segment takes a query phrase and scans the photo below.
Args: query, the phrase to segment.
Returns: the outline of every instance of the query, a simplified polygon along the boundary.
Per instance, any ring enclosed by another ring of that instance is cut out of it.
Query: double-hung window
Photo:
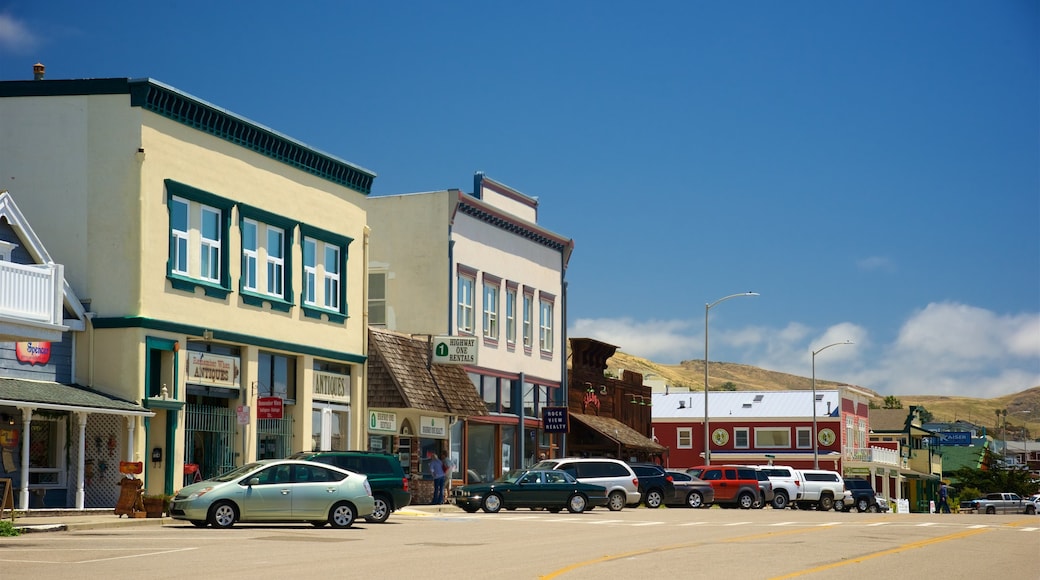
[[[498,340],[499,336],[498,318],[500,279],[491,276],[485,275],[483,279],[483,335],[485,339]]]
[[[196,288],[203,288],[207,296],[225,298],[230,292],[228,235],[233,202],[215,195],[167,178],[165,182],[169,217],[169,254],[167,268],[167,277],[175,289],[194,293]]]
[[[347,248],[353,239],[301,224],[301,232],[303,236],[303,297],[305,315],[315,318],[328,317],[329,321],[343,322],[346,318],[346,282],[344,276],[346,270]]]
[[[240,284],[243,302],[259,307],[265,302],[269,303],[272,309],[288,312],[292,306],[291,278],[288,274],[295,223],[281,216],[247,205],[239,204],[239,227],[242,244],[242,270]]]
[[[474,329],[474,297],[475,275],[468,272],[464,273],[460,271],[457,283],[457,327],[459,332],[473,333]]]
[[[517,289],[516,285],[507,282],[506,305],[506,340],[510,345],[515,344],[516,340],[516,309]]]
[[[528,349],[532,348],[533,342],[533,289],[525,288],[523,298],[523,312],[522,310],[523,319],[522,323],[523,325],[523,346]]]
[[[386,326],[387,322],[387,300],[386,289],[388,273],[384,271],[370,271],[368,279],[369,281],[368,304],[369,316],[369,324],[375,326]]]
[[[540,350],[544,353],[551,353],[553,350],[553,333],[554,329],[553,310],[554,303],[551,298],[545,298],[543,293],[543,297],[540,299],[539,334],[539,342]]]

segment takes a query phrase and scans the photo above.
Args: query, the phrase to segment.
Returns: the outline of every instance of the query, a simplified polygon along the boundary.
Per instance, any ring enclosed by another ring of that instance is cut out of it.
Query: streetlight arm
[[[813,357],[814,356],[819,353],[826,349],[834,346],[843,345],[850,345],[855,344],[850,340],[846,340],[846,341],[829,344],[817,350],[812,352]]]
[[[727,300],[738,297],[745,296],[759,296],[759,293],[748,291],[750,292],[739,293],[726,296],[715,301],[710,304],[706,303],[706,311],[718,304]]]

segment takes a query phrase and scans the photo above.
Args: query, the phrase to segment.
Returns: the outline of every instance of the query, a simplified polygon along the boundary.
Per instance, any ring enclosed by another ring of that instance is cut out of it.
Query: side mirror
[[[259,485],[260,481],[258,477],[253,477],[248,480],[247,484],[248,486]]]

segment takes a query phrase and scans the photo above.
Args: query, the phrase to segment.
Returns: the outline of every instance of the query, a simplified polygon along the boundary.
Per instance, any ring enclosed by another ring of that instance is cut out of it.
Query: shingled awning
[[[68,385],[55,382],[8,378],[0,378],[0,405],[22,407],[26,406],[53,410],[123,415],[154,416],[153,412],[138,404],[111,396],[89,388],[77,385]]]
[[[411,408],[463,416],[476,416],[488,414],[484,401],[478,396],[476,388],[463,368],[457,365],[428,364],[430,343],[426,340],[382,329],[369,328],[368,388],[368,405],[375,408]]]
[[[666,448],[619,421],[611,417],[574,413],[570,413],[570,417],[578,421],[609,439],[616,442],[629,449],[653,453],[664,453]]]

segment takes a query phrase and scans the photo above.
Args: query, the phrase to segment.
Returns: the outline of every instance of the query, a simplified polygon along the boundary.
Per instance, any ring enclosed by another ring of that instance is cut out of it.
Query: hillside
[[[1004,419],[1002,414],[998,423],[996,411],[1007,409],[1009,440],[1018,435],[1018,428],[1024,424],[1033,439],[1040,438],[1040,385],[1021,392],[992,399],[909,394],[895,395],[905,407],[919,404],[932,413],[936,421],[966,420],[991,429],[1003,427]],[[709,380],[711,390],[720,390],[725,383],[732,383],[736,390],[767,391],[772,390],[808,390],[812,388],[812,379],[741,364],[711,361]],[[618,351],[608,361],[608,369],[615,372],[626,369],[641,373],[647,381],[658,377],[674,388],[703,391],[704,362],[700,360],[683,361],[675,365],[661,364]],[[857,386],[857,388],[875,396],[874,404],[882,405],[885,397],[868,388]],[[817,378],[817,388],[834,388],[842,384]]]

